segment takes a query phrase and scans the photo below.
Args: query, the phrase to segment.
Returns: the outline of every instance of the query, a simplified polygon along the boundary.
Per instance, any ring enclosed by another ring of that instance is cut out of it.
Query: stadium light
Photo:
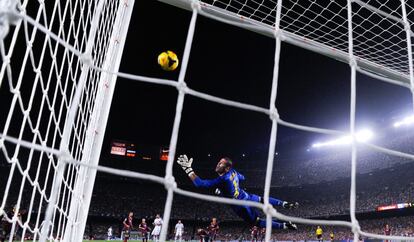
[[[409,125],[413,123],[414,123],[414,115],[412,116],[410,116],[406,117],[400,121],[395,122],[393,126],[396,128],[400,127],[401,126]]]
[[[324,142],[313,143],[312,148],[318,148],[326,146],[330,146],[347,145],[352,143],[352,137],[349,135],[340,138]],[[367,129],[363,129],[363,130],[357,132],[355,136],[355,137],[358,142],[366,142],[372,139],[374,135],[373,132]]]
[[[366,142],[372,139],[374,135],[372,131],[367,129],[363,129],[365,130],[362,130],[356,133],[356,138],[358,142]]]

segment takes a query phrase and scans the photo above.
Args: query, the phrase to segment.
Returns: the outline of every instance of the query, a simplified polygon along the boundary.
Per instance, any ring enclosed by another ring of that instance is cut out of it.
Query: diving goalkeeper
[[[183,169],[196,187],[207,188],[216,188],[216,194],[225,197],[241,200],[245,200],[263,203],[263,199],[257,195],[248,193],[239,187],[239,182],[245,180],[245,177],[234,169],[232,160],[228,158],[221,158],[215,169],[219,176],[215,179],[210,180],[202,179],[196,175],[191,166],[192,166],[193,158],[188,159],[187,155],[180,155],[177,162]],[[260,227],[266,227],[266,220],[260,218],[257,209],[249,206],[231,205],[232,208],[238,216],[240,216],[243,220],[252,225],[256,225]],[[274,206],[281,206],[288,209],[292,209],[297,208],[299,204],[297,202],[291,203],[293,202],[282,201],[278,199],[270,197],[268,202]],[[286,229],[297,230],[297,225],[290,222],[280,222],[276,220],[272,220],[272,228],[279,229]]]

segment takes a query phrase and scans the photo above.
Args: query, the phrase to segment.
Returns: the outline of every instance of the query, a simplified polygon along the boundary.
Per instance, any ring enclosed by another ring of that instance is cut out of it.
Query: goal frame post
[[[102,71],[100,75],[97,94],[95,100],[95,105],[92,114],[90,125],[88,126],[85,144],[85,151],[82,155],[81,162],[93,166],[98,166],[105,132],[117,79],[117,75],[111,74],[118,72],[120,64],[135,0],[120,0],[116,17],[110,39],[110,43],[107,54],[102,66]],[[78,199],[71,199],[70,210],[64,236],[62,241],[82,241],[84,233],[90,205],[97,171],[95,168],[86,167],[81,165],[79,169],[79,174],[74,187],[75,197],[82,196],[84,200],[80,204]]]

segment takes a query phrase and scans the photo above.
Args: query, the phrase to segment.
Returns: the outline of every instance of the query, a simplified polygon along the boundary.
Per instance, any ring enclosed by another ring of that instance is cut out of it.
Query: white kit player
[[[151,234],[153,237],[154,241],[159,241],[159,236],[161,231],[161,227],[163,223],[163,221],[160,216],[161,215],[157,214],[155,220],[154,218],[153,226],[154,224],[154,228]]]
[[[179,242],[183,241],[182,240],[182,236],[184,232],[184,226],[181,221],[182,220],[178,220],[177,224],[175,226],[175,237],[174,242],[177,242],[177,237],[179,240]]]
[[[107,240],[112,240],[112,234],[113,230],[112,227],[109,227],[107,231]]]

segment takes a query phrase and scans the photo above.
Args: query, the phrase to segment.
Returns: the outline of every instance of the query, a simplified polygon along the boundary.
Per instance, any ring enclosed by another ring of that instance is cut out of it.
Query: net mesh
[[[52,239],[61,238],[68,220],[70,204],[77,199],[82,204],[84,197],[75,194],[75,185],[79,177],[79,164],[58,165],[62,152],[73,160],[82,160],[86,149],[88,128],[90,128],[99,88],[102,84],[100,71],[91,69],[84,64],[86,59],[93,66],[102,67],[108,56],[108,50],[113,42],[114,23],[120,7],[126,7],[121,1],[56,1],[47,3],[42,1],[0,1],[10,8],[1,8],[8,11],[9,17],[3,15],[1,28],[3,35],[0,41],[2,61],[0,73],[1,96],[6,102],[2,104],[0,123],[1,130],[0,145],[1,153],[0,157],[2,169],[9,169],[9,177],[3,177],[5,186],[1,188],[5,192],[0,195],[1,203],[0,210],[3,220],[11,223],[11,229],[8,234],[12,239],[15,231],[20,227],[22,232],[22,238],[29,236],[35,241],[39,239],[40,231],[45,228],[45,238]],[[44,219],[48,205],[50,213],[49,222]],[[22,147],[22,140],[30,143],[30,147]],[[11,137],[15,137],[15,143],[6,142]],[[26,221],[22,221],[22,215],[26,215]],[[59,181],[59,171],[62,175]]]
[[[401,4],[399,0],[380,1],[376,0],[363,1],[357,0],[352,2],[353,40],[355,57],[379,68],[384,68],[403,76],[407,77],[409,73],[407,46]],[[325,48],[329,51],[348,52],[348,30],[347,1],[324,1],[311,0],[307,1],[284,1],[280,21],[280,29],[296,37],[305,42],[314,42],[320,47]],[[244,20],[248,20],[255,25],[262,25],[273,28],[276,20],[276,7],[277,1],[267,0],[203,0],[206,8],[213,8],[220,11],[224,11],[228,14],[232,14]],[[406,1],[405,5],[408,20],[411,26],[414,19],[414,7],[412,2]]]
[[[2,130],[0,136],[1,158],[8,162],[9,175],[2,184],[6,184],[1,199],[0,213],[12,226],[11,234],[20,226],[24,234],[32,234],[35,240],[54,240],[62,238],[68,241],[80,241],[83,235],[82,229],[67,233],[74,226],[83,226],[87,216],[88,202],[82,208],[77,207],[85,201],[84,193],[91,195],[92,190],[81,185],[86,179],[87,169],[115,174],[120,176],[144,179],[163,184],[168,192],[163,216],[166,223],[162,228],[161,241],[166,238],[174,193],[208,201],[239,205],[247,205],[263,210],[267,219],[266,241],[270,240],[272,218],[309,224],[344,226],[352,229],[355,240],[361,235],[374,238],[395,239],[408,239],[403,237],[370,234],[361,230],[355,217],[355,188],[356,182],[357,142],[354,137],[352,144],[352,157],[350,210],[351,222],[341,221],[312,220],[286,216],[276,211],[268,202],[276,143],[277,127],[281,125],[306,131],[328,134],[343,134],[339,131],[306,126],[285,121],[279,117],[275,103],[277,92],[281,42],[291,35],[296,35],[305,40],[318,43],[317,48],[346,53],[351,69],[351,92],[350,135],[355,137],[355,115],[356,71],[360,71],[358,59],[389,70],[407,78],[411,83],[404,86],[412,89],[411,27],[412,9],[410,3],[395,1],[331,1],[327,2],[315,1],[211,1],[202,2],[179,0],[169,2],[183,4],[193,11],[178,81],[166,80],[122,73],[105,64],[112,46],[114,27],[117,17],[124,14],[119,9],[127,8],[130,3],[117,1],[56,1],[52,6],[45,6],[44,2],[19,2],[15,8],[10,0],[1,0],[3,14],[0,14],[0,46],[2,61],[0,75],[1,95],[8,97],[7,110],[1,109],[0,123]],[[180,189],[175,182],[172,171],[185,94],[225,105],[261,113],[270,117],[272,124],[264,193],[264,204],[199,194]],[[99,166],[95,163],[91,149],[96,130],[104,130],[102,123],[97,122],[95,111],[105,109],[99,92],[109,82],[103,82],[101,77],[106,75],[174,87],[179,91],[170,148],[165,177]],[[271,27],[276,43],[274,74],[269,107],[260,107],[217,97],[196,91],[188,87],[184,81],[198,14],[243,27],[247,18],[253,24],[260,23]],[[370,144],[363,144],[377,151],[412,159],[414,155],[391,150]],[[214,13],[212,8],[228,15],[239,15],[239,22]],[[27,219],[23,222],[19,213],[28,213]],[[8,213],[10,205],[16,205],[14,212]],[[109,62],[117,62],[116,58],[109,58]],[[22,206],[28,211],[20,211]],[[17,46],[25,46],[20,50]]]

